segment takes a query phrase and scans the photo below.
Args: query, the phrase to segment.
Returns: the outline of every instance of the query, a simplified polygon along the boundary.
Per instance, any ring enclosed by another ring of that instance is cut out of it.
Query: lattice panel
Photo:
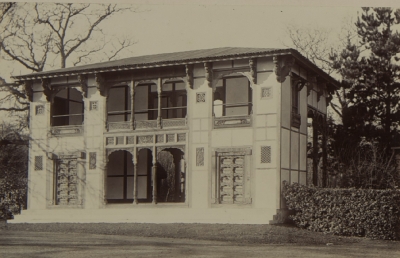
[[[261,163],[271,163],[271,146],[262,146],[261,149]]]
[[[262,87],[261,90],[261,98],[263,99],[268,98],[272,98],[272,88],[270,87]]]
[[[89,155],[89,168],[90,170],[95,169],[96,169],[96,152],[90,152]]]
[[[204,166],[204,148],[196,148],[196,166]]]
[[[203,103],[207,100],[205,100],[206,93],[204,92],[199,92],[201,93],[196,93],[196,103]]]
[[[186,134],[182,133],[183,134],[179,134],[177,135],[178,139],[178,142],[185,142],[186,140]]]
[[[35,156],[34,165],[34,169],[35,171],[39,171],[43,170],[43,156]]]
[[[153,143],[153,137],[152,135],[148,135],[146,136],[138,136],[138,144],[142,144]]]
[[[56,175],[56,181],[57,179],[56,188],[56,200],[58,205],[78,205],[78,184],[77,161],[75,158],[70,160],[66,159],[67,160],[58,160]]]
[[[117,137],[116,138],[116,145],[123,145],[124,143],[124,137],[123,136],[119,136]]]
[[[163,119],[162,122],[162,126],[163,128],[170,127],[184,127],[186,124],[186,120],[185,118],[182,118],[178,119]]]

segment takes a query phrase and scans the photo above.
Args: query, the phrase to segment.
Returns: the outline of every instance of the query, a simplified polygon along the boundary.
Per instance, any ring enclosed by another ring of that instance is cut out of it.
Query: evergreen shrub
[[[349,236],[363,236],[374,239],[381,239],[400,240],[400,190],[394,189],[385,190],[367,189],[340,189],[318,188],[311,186],[307,186],[296,183],[290,184],[283,182],[283,194],[288,209],[294,211],[294,215],[289,216],[298,227],[318,232],[331,233],[336,235]]]

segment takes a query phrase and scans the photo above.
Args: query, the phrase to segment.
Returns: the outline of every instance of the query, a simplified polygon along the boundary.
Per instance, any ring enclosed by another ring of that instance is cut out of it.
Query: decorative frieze
[[[126,143],[129,144],[135,144],[135,136],[127,136],[126,139]]]
[[[177,134],[178,139],[176,140],[179,142],[185,142],[186,140],[186,134],[184,133],[180,133],[182,134]]]
[[[186,125],[186,118],[176,118],[174,119],[161,119],[162,128],[180,127],[185,127]]]
[[[251,125],[251,116],[238,116],[234,117],[214,117],[214,129],[218,128],[237,127],[250,127]]]
[[[156,142],[159,143],[163,143],[164,141],[164,135],[162,134],[160,135],[156,135]]]
[[[153,135],[148,135],[144,136],[138,136],[138,144],[146,144],[153,143]]]
[[[108,131],[121,130],[130,130],[131,128],[131,123],[128,121],[125,121],[121,122],[108,122]]]
[[[135,129],[152,129],[157,128],[157,120],[148,120],[136,121],[136,120],[134,121]]]
[[[79,135],[83,134],[83,126],[77,125],[73,125],[75,126],[60,126],[52,127],[51,130],[51,134],[57,136],[75,135]]]
[[[107,137],[106,140],[106,145],[114,145],[114,137]]]
[[[167,134],[166,137],[167,142],[175,142],[175,134]]]

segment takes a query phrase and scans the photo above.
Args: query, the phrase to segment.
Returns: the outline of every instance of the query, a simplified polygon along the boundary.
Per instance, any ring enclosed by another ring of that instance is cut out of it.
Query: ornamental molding
[[[290,56],[274,56],[273,59],[274,67],[274,71],[276,75],[276,78],[278,82],[282,83],[286,80],[286,76],[288,76],[295,62],[295,61],[294,57]]]

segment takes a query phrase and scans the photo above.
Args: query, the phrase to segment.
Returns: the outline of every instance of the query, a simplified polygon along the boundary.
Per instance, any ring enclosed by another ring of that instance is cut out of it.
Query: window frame
[[[69,86],[59,90],[54,96],[52,100],[51,109],[51,125],[52,127],[63,126],[78,126],[83,125],[84,121],[84,108],[85,108],[83,96],[82,96],[80,91],[74,87],[73,86]],[[62,98],[56,96],[64,90],[67,90],[67,96],[66,100],[68,104],[68,114],[55,115],[56,107],[55,108],[57,98],[62,99]],[[71,114],[70,111],[70,102],[78,103],[82,104],[82,111],[81,113]],[[70,99],[71,94],[70,93],[71,90],[74,90],[78,92],[81,97],[82,102],[80,102]],[[79,124],[73,125],[75,124],[70,124],[69,118],[73,116],[81,116],[83,121]],[[60,123],[63,125],[55,125],[55,119],[60,118],[63,117],[68,118],[68,123],[66,124]]]

